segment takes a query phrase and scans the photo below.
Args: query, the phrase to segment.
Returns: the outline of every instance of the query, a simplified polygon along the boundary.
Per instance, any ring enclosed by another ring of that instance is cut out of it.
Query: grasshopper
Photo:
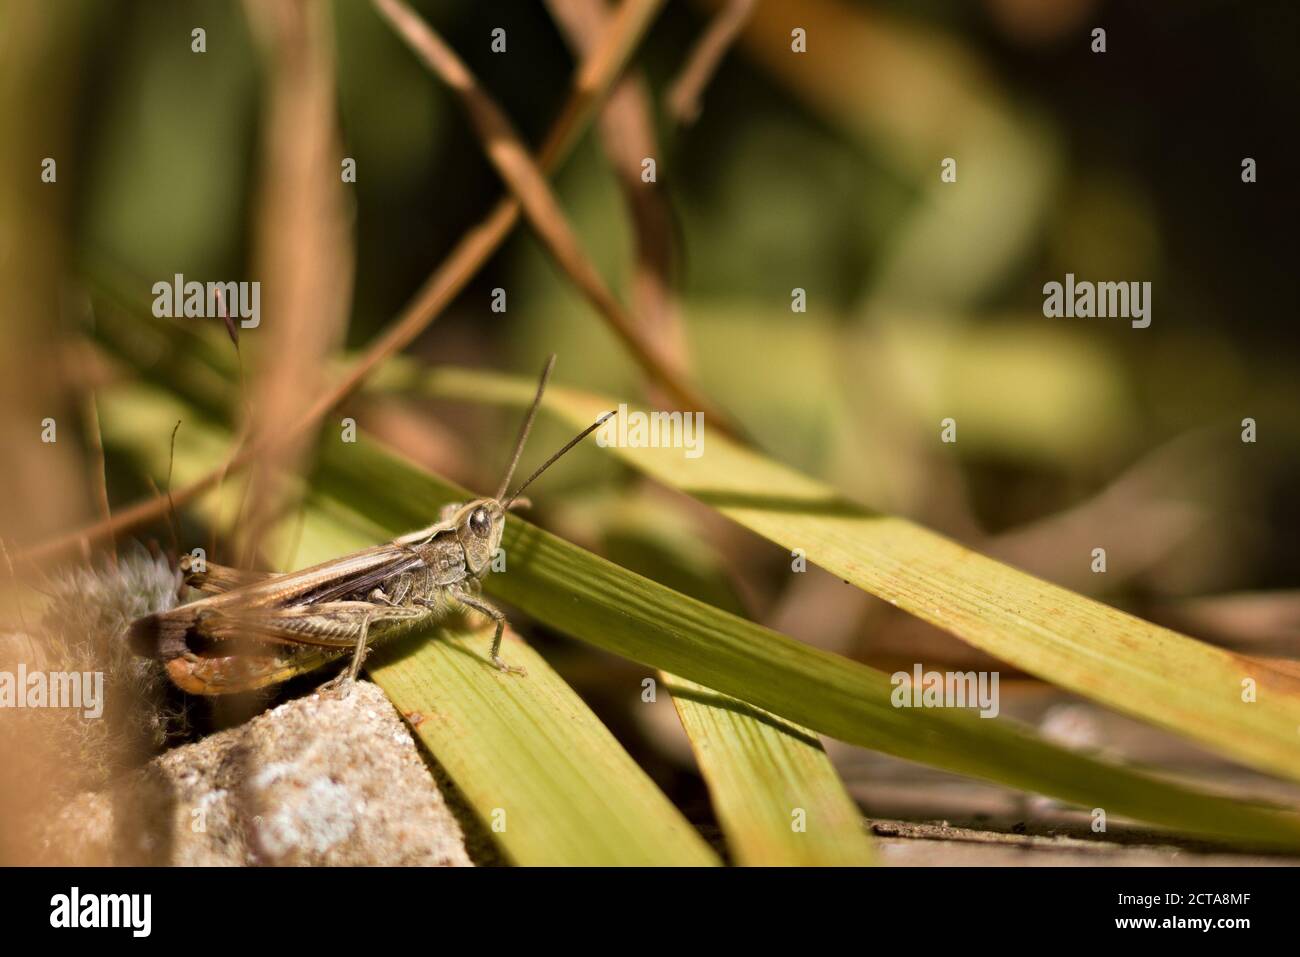
[[[507,491],[539,406],[556,357],[552,354],[544,368],[533,401],[522,424],[506,474],[495,496],[446,506],[436,523],[382,544],[296,572],[279,574],[239,570],[208,563],[202,569],[187,556],[180,563],[186,582],[209,596],[135,621],[127,632],[135,652],[162,660],[172,682],[189,694],[216,695],[247,691],[282,682],[352,652],[351,666],[334,681],[345,693],[357,676],[371,641],[439,619],[458,605],[483,614],[496,624],[490,652],[491,663],[504,672],[524,673],[501,660],[500,651],[506,620],[503,613],[481,597],[480,581],[488,572],[502,538],[507,512],[526,503],[519,494],[561,457],[614,413],[606,413],[568,442],[507,496]]]

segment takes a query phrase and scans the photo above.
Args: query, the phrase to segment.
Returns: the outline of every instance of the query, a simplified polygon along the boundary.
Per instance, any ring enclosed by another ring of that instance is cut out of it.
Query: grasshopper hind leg
[[[356,644],[352,659],[347,669],[321,687],[321,693],[344,699],[350,695],[363,663],[369,652],[367,645],[369,633],[370,614],[364,614],[361,620]]]

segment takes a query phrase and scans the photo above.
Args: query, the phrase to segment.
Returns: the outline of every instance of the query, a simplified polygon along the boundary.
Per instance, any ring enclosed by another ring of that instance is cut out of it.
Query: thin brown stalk
[[[668,114],[681,126],[689,125],[697,119],[701,110],[702,93],[712,78],[725,54],[734,42],[755,7],[755,0],[730,0],[714,17],[690,53],[687,63],[669,89],[666,98]]]
[[[522,206],[525,216],[558,265],[605,319],[643,371],[687,409],[702,411],[719,430],[735,436],[741,432],[735,421],[667,362],[610,290],[586,254],[547,182],[512,123],[450,46],[401,0],[372,0],[376,8],[426,65],[461,98],[486,154]]]
[[[516,199],[504,196],[481,223],[467,231],[439,267],[432,273],[394,323],[370,347],[332,388],[320,394],[302,419],[286,427],[285,439],[302,435],[317,425],[327,414],[354,394],[380,365],[414,341],[468,283],[514,228],[521,210]],[[664,0],[624,0],[595,52],[583,61],[575,75],[571,93],[538,153],[537,164],[548,173],[569,153],[660,8]],[[15,556],[16,560],[29,563],[47,561],[77,547],[83,540],[93,542],[152,521],[162,514],[166,504],[147,498],[119,511],[108,523],[103,521],[54,537]],[[223,465],[174,493],[173,500],[179,508],[224,482],[225,475],[253,461],[263,450],[246,439],[233,443],[231,453]]]
[[[689,349],[673,282],[675,247],[672,212],[662,189],[651,187],[641,181],[641,163],[644,158],[659,156],[650,91],[640,71],[629,71],[615,87],[599,116],[600,143],[620,186],[631,219],[636,247],[633,274],[632,299],[648,334],[658,343],[663,358],[680,374],[690,373]],[[589,54],[604,31],[609,12],[604,0],[547,0],[547,5],[572,50],[579,59]]]
[[[241,462],[241,455],[248,451],[247,446],[252,419],[250,411],[242,421],[240,428],[232,442],[228,454],[216,472],[214,486],[218,514],[217,519],[211,523],[209,545],[207,554],[215,559],[218,555],[218,535],[221,524],[219,517],[221,495],[227,474]],[[241,375],[240,394],[246,396]],[[171,501],[171,508],[175,511],[175,497]]]
[[[86,397],[86,425],[93,462],[90,472],[95,500],[103,522],[111,525],[112,515],[107,489],[106,460],[103,444],[96,398],[93,392]],[[111,561],[114,568],[117,567],[116,542],[110,534],[109,540]]]

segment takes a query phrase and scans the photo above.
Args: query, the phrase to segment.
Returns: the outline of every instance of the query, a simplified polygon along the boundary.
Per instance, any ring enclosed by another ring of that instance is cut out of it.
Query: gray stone
[[[418,750],[408,728],[382,692],[370,682],[359,681],[345,700],[318,693],[290,701],[243,724],[165,753],[113,789],[78,795],[59,812],[47,845],[54,858],[70,862],[106,859],[110,862],[191,865],[394,865],[471,866],[461,829]]]

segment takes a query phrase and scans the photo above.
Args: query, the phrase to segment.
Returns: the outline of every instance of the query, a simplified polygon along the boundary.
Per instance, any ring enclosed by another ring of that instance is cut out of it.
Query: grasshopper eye
[[[487,537],[490,531],[491,525],[490,519],[486,510],[482,508],[477,508],[471,514],[469,520],[470,529],[477,535],[481,537]]]

